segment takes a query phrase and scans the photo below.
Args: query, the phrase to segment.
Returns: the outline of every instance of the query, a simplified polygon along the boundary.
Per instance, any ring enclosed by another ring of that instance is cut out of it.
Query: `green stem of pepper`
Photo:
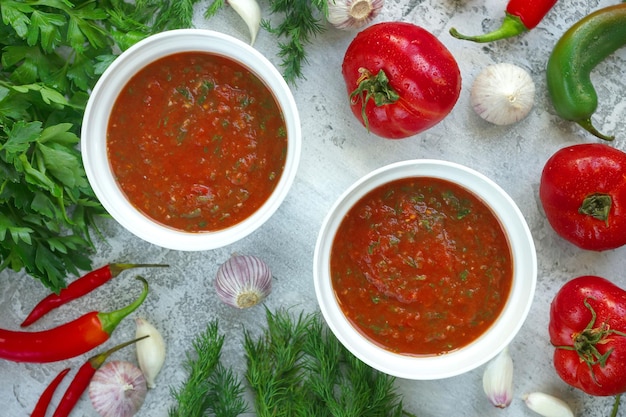
[[[98,318],[100,319],[102,330],[110,335],[120,322],[127,316],[136,310],[141,305],[148,295],[148,284],[144,277],[139,276],[134,277],[143,283],[143,291],[140,296],[132,303],[120,309],[111,312],[101,313],[98,314]]]
[[[485,43],[517,36],[529,30],[523,23],[519,17],[507,13],[504,18],[500,27],[494,31],[484,34],[473,36],[464,35],[458,32],[455,28],[451,28],[449,32],[454,37],[458,39],[471,41],[479,43]]]
[[[591,81],[590,72],[603,60],[618,49],[626,44],[626,2],[600,9],[580,20],[564,33],[555,46],[547,64],[547,86],[549,94],[557,114],[563,118],[575,122],[598,138],[611,141],[614,137],[603,134],[594,127],[590,119],[597,108],[598,102],[597,94]]]

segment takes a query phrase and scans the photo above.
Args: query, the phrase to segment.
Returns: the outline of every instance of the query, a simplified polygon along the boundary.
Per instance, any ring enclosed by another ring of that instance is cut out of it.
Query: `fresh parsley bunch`
[[[78,147],[81,122],[89,93],[99,77],[120,51],[151,34],[163,30],[191,26],[194,0],[138,0],[133,4],[120,0],[1,0],[0,6],[0,269],[24,270],[56,293],[64,287],[67,274],[91,269],[90,255],[95,248],[89,231],[96,230],[96,218],[107,215],[87,182]]]

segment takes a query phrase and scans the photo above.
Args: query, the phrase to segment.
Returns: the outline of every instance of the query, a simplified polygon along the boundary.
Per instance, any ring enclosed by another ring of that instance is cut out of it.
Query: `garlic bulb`
[[[470,94],[471,105],[476,113],[485,120],[497,125],[508,125],[519,121],[526,117],[534,104],[535,88],[534,82],[527,71],[515,65],[508,63],[491,65],[482,70],[473,83]]]
[[[562,400],[553,396],[539,392],[533,392],[535,393],[528,394],[524,396],[524,400],[529,409],[545,417],[574,417],[574,414],[568,404]]]
[[[164,363],[166,353],[165,344],[162,336],[158,330],[150,323],[146,320],[142,318],[135,318],[136,328],[136,338],[144,336],[150,336],[147,338],[136,343],[136,347],[137,357],[139,366],[144,375],[148,388],[153,388],[156,386],[154,382]]]
[[[506,346],[496,358],[491,361],[487,366],[483,375],[483,385],[484,391],[491,403],[498,408],[506,408],[511,404],[513,396],[513,361]]]
[[[103,417],[130,417],[135,415],[143,403],[145,399],[147,391],[146,381],[143,374],[139,368],[130,362],[117,360],[109,362],[97,370],[92,379],[89,385],[89,397],[95,410]]]
[[[272,277],[271,272],[267,264],[258,257],[249,255],[235,255],[219,267],[215,281],[215,288],[220,299],[227,304],[239,308],[248,308],[258,304],[266,298],[271,291],[272,281]]]
[[[344,30],[357,29],[362,27],[371,22],[380,12],[384,5],[384,0],[328,0],[328,22],[336,28]]]
[[[247,26],[250,33],[251,39],[250,44],[253,45],[255,41],[260,27],[261,15],[260,7],[257,0],[227,0],[227,2],[239,16],[243,19]]]

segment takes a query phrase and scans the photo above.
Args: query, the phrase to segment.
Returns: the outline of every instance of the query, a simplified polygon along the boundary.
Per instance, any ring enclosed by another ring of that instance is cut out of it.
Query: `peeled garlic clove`
[[[117,360],[109,362],[96,371],[89,385],[89,397],[95,410],[103,417],[131,417],[135,415],[145,400],[147,389],[145,377],[139,368],[130,362]]]
[[[357,29],[362,27],[371,22],[380,12],[384,5],[384,0],[327,0],[328,10],[328,22],[336,28],[344,30]]]
[[[249,308],[261,302],[270,294],[272,285],[272,277],[271,272],[267,264],[258,257],[249,255],[235,255],[219,267],[215,281],[215,287],[219,298],[226,304],[239,308]]]
[[[483,375],[483,385],[484,391],[491,403],[498,408],[506,408],[511,404],[513,396],[513,361],[506,346],[496,358],[491,361],[487,366]]]
[[[574,414],[568,404],[562,400],[553,396],[539,392],[534,392],[524,396],[524,401],[529,409],[545,417],[574,417]]]
[[[150,336],[136,343],[136,347],[137,357],[139,366],[145,377],[148,389],[156,386],[154,382],[164,363],[166,354],[165,343],[161,334],[153,325],[143,318],[135,318],[136,328],[136,338],[144,336]]]
[[[471,88],[470,97],[471,104],[475,112],[481,117],[487,121],[497,125],[508,125],[519,121],[526,117],[534,104],[535,86],[530,74],[525,70],[515,65],[508,63],[499,63],[485,68],[476,78]]]
[[[255,41],[260,27],[261,15],[260,6],[256,0],[227,0],[227,2],[233,9],[244,21],[248,27],[251,38],[250,44],[253,45]]]

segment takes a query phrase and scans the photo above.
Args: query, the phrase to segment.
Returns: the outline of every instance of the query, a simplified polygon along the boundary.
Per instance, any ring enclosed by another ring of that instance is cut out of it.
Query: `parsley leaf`
[[[91,90],[99,77],[119,53],[145,37],[162,30],[190,27],[194,4],[199,0],[138,0],[132,3],[122,0],[1,0],[0,8],[0,270],[24,271],[57,293],[65,284],[65,277],[91,268],[89,257],[95,248],[90,233],[98,231],[97,220],[108,215],[95,196],[87,181],[78,146],[83,113]]]

